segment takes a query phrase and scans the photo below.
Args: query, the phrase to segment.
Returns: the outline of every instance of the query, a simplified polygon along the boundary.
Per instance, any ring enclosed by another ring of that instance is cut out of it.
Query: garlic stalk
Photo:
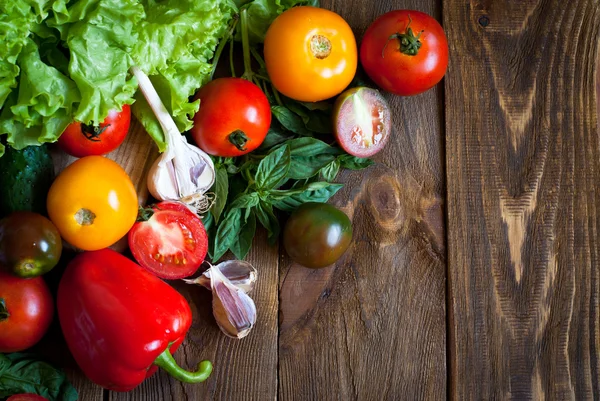
[[[147,75],[134,65],[131,70],[137,79],[141,90],[157,118],[164,132],[167,145],[166,151],[162,153],[152,166],[148,174],[147,183],[150,193],[159,200],[180,200],[201,209],[200,212],[206,211],[210,206],[210,200],[205,194],[211,187],[215,180],[215,171],[213,163],[209,156],[199,148],[188,143],[185,137],[181,135],[175,123],[165,107]]]
[[[253,289],[257,276],[257,270],[248,262],[236,260],[228,260],[214,266],[212,266],[201,275],[195,279],[184,279],[183,281],[189,284],[197,284],[211,290],[211,271],[217,269],[234,285],[246,293],[248,293]]]

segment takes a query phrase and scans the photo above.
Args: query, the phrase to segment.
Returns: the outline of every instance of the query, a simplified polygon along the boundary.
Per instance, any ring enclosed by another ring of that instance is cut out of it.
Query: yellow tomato
[[[47,206],[49,217],[56,226],[64,239],[75,247],[85,250],[95,250],[104,248],[113,244],[125,235],[135,222],[137,216],[138,204],[137,194],[134,186],[126,172],[116,162],[101,156],[87,156],[76,161],[61,172],[52,185],[48,194]]]
[[[264,44],[264,56],[269,77],[277,90],[287,96],[296,100],[313,102],[330,98],[342,92],[353,79],[357,66],[357,50],[355,38],[351,29],[344,19],[334,12],[325,9],[306,6],[290,8],[276,18],[267,32]]]

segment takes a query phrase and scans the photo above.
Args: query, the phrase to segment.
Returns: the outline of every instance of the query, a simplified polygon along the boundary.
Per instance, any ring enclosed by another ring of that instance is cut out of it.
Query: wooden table
[[[238,342],[221,335],[210,312],[210,292],[192,286],[176,285],[191,302],[195,320],[188,338],[175,358],[189,369],[206,357],[214,362],[215,371],[206,384],[184,385],[160,372],[129,394],[105,393],[74,370],[69,371],[84,401],[121,400],[381,400],[590,399],[600,396],[600,140],[597,123],[597,63],[600,20],[599,0],[517,0],[505,1],[431,0],[322,0],[322,6],[333,9],[347,19],[359,40],[369,23],[388,10],[405,8],[422,10],[443,21],[450,44],[450,65],[443,85],[410,99],[387,95],[394,111],[394,134],[384,153],[377,157],[377,165],[364,172],[345,172],[339,179],[347,185],[332,201],[353,219],[355,238],[354,245],[335,267],[314,271],[292,264],[280,247],[269,247],[261,230],[248,260],[260,269],[260,282],[253,295],[259,311],[258,325],[248,337]]]

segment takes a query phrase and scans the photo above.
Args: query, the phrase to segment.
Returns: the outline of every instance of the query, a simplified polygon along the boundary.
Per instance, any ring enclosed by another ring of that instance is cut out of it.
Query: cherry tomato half
[[[18,352],[27,349],[39,342],[48,329],[53,318],[54,312],[54,303],[48,287],[42,277],[27,279],[16,277],[0,270],[0,353]]]
[[[292,7],[276,18],[267,31],[264,44],[264,55],[269,78],[278,91],[293,99],[310,102],[325,100],[342,92],[351,83],[357,68],[357,50],[355,37],[350,27],[342,17],[329,10],[308,6]]]
[[[194,274],[203,262],[208,250],[208,239],[206,231],[199,217],[178,201],[165,201],[141,211],[138,220],[128,234],[129,246],[134,257],[140,265],[159,277],[167,279],[180,279]]]
[[[356,87],[344,91],[336,100],[334,107],[334,133],[337,141],[346,152],[357,157],[370,157],[383,149],[389,138],[391,131],[391,113],[387,101],[377,90],[366,87]]]
[[[422,12],[410,10],[397,10],[386,13],[373,22],[366,32],[362,40],[360,51],[361,63],[365,71],[376,84],[386,91],[404,96],[414,95],[425,91],[436,85],[444,77],[448,63],[448,44],[443,28],[434,18]]]
[[[271,121],[271,112],[268,100],[262,90],[256,84],[241,78],[220,78],[211,81],[202,87],[196,95],[196,99],[200,99],[200,108],[194,117],[194,124],[191,132],[195,141],[200,148],[211,155],[228,157],[239,156],[250,152],[260,146],[267,134]]]
[[[50,219],[55,224],[64,240],[74,246],[83,250],[97,250],[110,246],[126,235],[136,220],[138,209],[138,202],[136,190],[128,175],[116,162],[101,156],[88,156],[77,160],[62,171],[54,181],[48,193],[47,208]]]
[[[131,118],[131,111],[129,105],[124,105],[121,111],[111,110],[105,120],[98,126],[89,125],[78,122],[71,123],[61,135],[58,140],[58,145],[67,153],[76,157],[82,157],[92,155],[101,155],[109,153],[119,147],[124,140],[129,130]]]

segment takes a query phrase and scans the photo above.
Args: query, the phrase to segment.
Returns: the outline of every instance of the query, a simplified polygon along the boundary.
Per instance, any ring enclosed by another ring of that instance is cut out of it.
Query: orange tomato
[[[83,250],[98,250],[112,245],[126,234],[136,221],[138,206],[137,194],[134,186],[126,172],[116,162],[101,156],[87,156],[76,161],[63,170],[58,176],[52,185],[48,194],[47,206],[49,217],[56,226],[64,239],[74,246]]]
[[[357,66],[357,50],[356,41],[351,29],[344,19],[334,12],[325,9],[307,6],[302,6],[289,9],[276,18],[267,32],[264,44],[264,55],[269,78],[278,91],[293,99],[310,102],[328,99],[342,92],[351,82],[355,74]]]

